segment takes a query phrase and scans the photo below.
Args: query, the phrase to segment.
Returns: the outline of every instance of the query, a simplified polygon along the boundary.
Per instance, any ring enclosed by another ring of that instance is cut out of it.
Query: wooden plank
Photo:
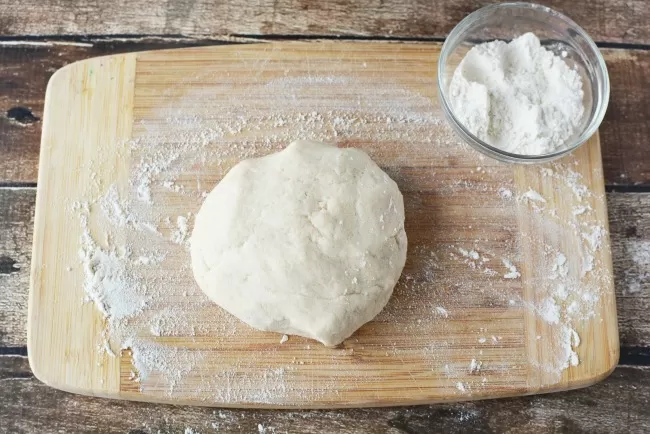
[[[434,2],[423,0],[366,0],[350,2],[312,2],[301,0],[224,1],[218,2],[181,0],[174,2],[160,2],[149,0],[107,2],[95,2],[87,0],[70,0],[63,2],[56,0],[17,2],[1,0],[0,7],[3,13],[0,29],[3,35],[144,35],[185,35],[199,37],[230,34],[265,35],[317,35],[414,38],[440,38],[448,34],[455,24],[469,13],[493,1],[475,0],[445,0]],[[539,3],[550,6],[568,15],[588,32],[597,41],[637,43],[650,44],[650,12],[642,1],[632,2],[621,0],[597,0],[586,3],[567,0],[540,0]]]
[[[648,313],[650,309],[650,193],[638,194],[629,194],[609,193],[608,198],[609,215],[617,297],[617,303],[620,339],[625,345],[650,347],[650,321]]]
[[[650,108],[647,103],[650,99],[650,75],[645,72],[650,70],[650,51],[632,50],[617,50],[607,49],[602,50],[606,60],[611,84],[611,94],[608,109],[600,130],[603,147],[603,162],[606,182],[610,184],[650,184],[650,154],[647,150],[650,133]]]
[[[608,193],[607,197],[616,287],[620,340],[623,347],[650,347],[650,319],[647,314],[650,309],[650,274],[648,270],[647,256],[650,245],[650,193]],[[26,346],[26,329],[27,301],[35,195],[35,188],[8,189],[0,187],[0,258],[3,258],[0,264],[0,346]]]
[[[603,382],[588,388],[567,392],[518,398],[411,407],[317,411],[277,411],[217,409],[198,407],[160,405],[103,399],[70,394],[49,387],[33,378],[25,356],[0,356],[0,418],[3,422],[3,432],[28,432],[51,433],[58,432],[181,433],[240,432],[253,433],[294,433],[335,432],[343,434],[388,433],[424,433],[509,432],[542,434],[563,432],[580,433],[641,433],[650,431],[650,414],[647,410],[650,397],[650,367],[620,367]]]
[[[66,45],[0,45],[0,183],[36,183],[44,93],[48,79],[55,70],[71,62],[99,55],[163,48],[171,48],[216,43],[212,41],[192,41],[185,40],[169,41],[142,40],[129,42],[119,41],[105,41],[92,43],[88,46]],[[650,123],[646,122],[650,114],[650,109],[646,103],[650,98],[650,76],[644,72],[650,69],[650,51],[636,50],[602,49],[607,62],[612,88],[609,109],[600,130],[606,184],[650,184],[650,153],[646,152],[647,139],[650,135]]]
[[[24,346],[26,342],[26,320],[29,279],[29,272],[31,257],[31,244],[33,229],[35,190],[31,188],[18,188],[12,189],[0,188],[0,346]]]

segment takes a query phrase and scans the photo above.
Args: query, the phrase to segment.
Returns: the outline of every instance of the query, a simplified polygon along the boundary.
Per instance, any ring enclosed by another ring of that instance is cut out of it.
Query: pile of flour
[[[563,59],[542,47],[538,38],[533,33],[526,33],[510,42],[494,41],[477,45],[470,50],[456,69],[449,88],[451,106],[454,114],[466,128],[486,143],[511,153],[527,155],[543,155],[564,149],[568,141],[579,128],[584,115],[582,80],[579,74],[565,63]]]

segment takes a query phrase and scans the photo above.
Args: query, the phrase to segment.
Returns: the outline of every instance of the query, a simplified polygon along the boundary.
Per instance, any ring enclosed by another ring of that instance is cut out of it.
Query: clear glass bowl
[[[470,14],[454,28],[443,45],[438,65],[438,88],[442,107],[446,117],[458,134],[470,145],[479,151],[489,156],[502,161],[524,163],[540,163],[558,158],[576,149],[594,134],[602,121],[608,104],[610,90],[608,74],[604,60],[595,44],[585,31],[567,17],[547,7],[530,3],[518,2],[491,5],[480,9]],[[486,143],[468,131],[454,115],[448,97],[448,88],[455,70],[465,55],[474,45],[498,39],[508,41],[527,32],[534,32],[547,49],[563,57],[565,61],[581,75],[583,83],[585,113],[582,123],[563,149],[555,153],[540,155],[525,155],[509,153]]]

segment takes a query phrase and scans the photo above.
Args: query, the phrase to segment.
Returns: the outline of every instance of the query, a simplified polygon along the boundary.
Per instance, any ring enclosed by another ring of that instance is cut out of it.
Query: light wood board
[[[617,363],[619,349],[600,147],[597,134],[569,157],[543,166],[517,166],[496,162],[464,146],[444,122],[437,99],[436,70],[439,47],[425,44],[356,44],[317,42],[208,47],[111,56],[72,64],[57,72],[50,81],[46,97],[36,208],[27,347],[35,376],[51,386],[74,392],[123,399],[220,406],[305,408],[398,405],[511,396],[587,386],[607,376]],[[239,159],[271,153],[298,138],[314,138],[363,149],[395,179],[404,195],[409,252],[405,270],[386,309],[335,350],[296,336],[281,344],[279,334],[254,331],[207,301],[192,279],[186,247],[174,243],[177,217],[197,212],[202,198]],[[93,303],[84,303],[84,270],[79,258],[82,229],[73,202],[90,202],[95,210],[112,185],[133,207],[151,218],[157,231],[148,235],[93,220],[90,227],[97,240],[109,234],[113,243],[127,243],[134,251],[159,246],[165,255],[160,267],[148,267],[148,280],[163,285],[134,320],[139,343],[165,349],[160,355],[182,354],[188,365],[178,377],[154,370],[139,382],[129,346],[109,336],[114,357],[104,350],[106,320]],[[579,363],[564,369],[567,334],[574,329],[581,342],[568,343]],[[569,286],[569,296],[557,296],[558,283]],[[521,276],[511,275],[503,260],[511,261]],[[599,233],[596,246],[589,247],[592,229]],[[151,325],[163,315],[162,331]]]

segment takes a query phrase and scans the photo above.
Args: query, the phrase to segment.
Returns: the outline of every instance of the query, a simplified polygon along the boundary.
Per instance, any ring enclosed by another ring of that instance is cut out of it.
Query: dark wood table
[[[266,433],[295,432],[393,433],[464,432],[586,432],[591,433],[650,432],[650,105],[650,4],[644,0],[539,1],[569,15],[588,31],[601,48],[609,68],[612,90],[608,113],[600,129],[604,164],[616,283],[621,349],[620,365],[608,379],[590,388],[569,392],[501,400],[399,408],[322,411],[247,411],[146,404],[77,396],[49,388],[33,377],[26,356],[26,321],[31,244],[43,100],[47,81],[54,71],[68,63],[95,56],[133,51],[215,44],[294,39],[417,41],[441,42],[454,25],[468,13],[489,2],[474,0],[347,0],[327,1],[293,0],[170,1],[140,0],[97,1],[85,0],[0,1],[0,432],[44,432],[204,433],[220,431]]]

